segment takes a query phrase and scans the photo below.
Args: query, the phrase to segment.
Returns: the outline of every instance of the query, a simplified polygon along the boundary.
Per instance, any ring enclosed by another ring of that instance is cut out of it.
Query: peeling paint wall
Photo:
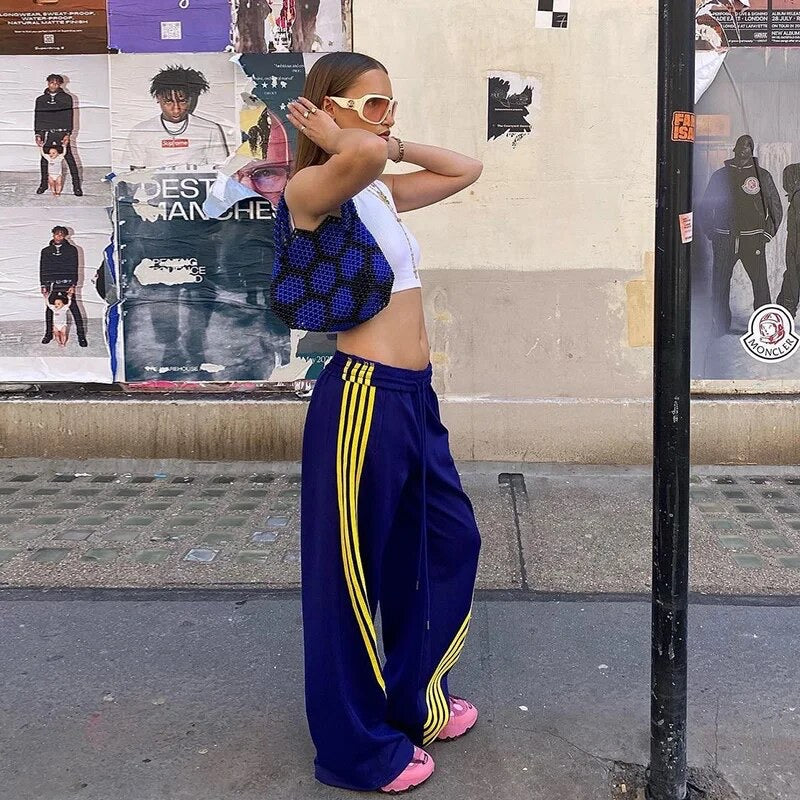
[[[508,0],[498,14],[484,3],[432,3],[374,0],[354,6],[354,49],[376,55],[387,67],[400,102],[395,130],[401,138],[452,148],[483,159],[484,174],[472,188],[437,206],[408,214],[407,221],[421,241],[427,316],[437,388],[445,397],[499,398],[586,397],[648,397],[651,391],[652,279],[656,120],[657,3],[653,0],[634,5],[620,0],[571,6],[568,28],[536,28],[536,0]],[[487,86],[490,75],[518,74],[536,85],[529,135],[487,140]]]

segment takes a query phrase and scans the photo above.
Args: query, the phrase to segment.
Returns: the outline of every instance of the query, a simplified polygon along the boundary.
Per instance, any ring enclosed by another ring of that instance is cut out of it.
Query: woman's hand
[[[330,116],[305,98],[299,97],[297,101],[293,101],[288,104],[289,110],[287,117],[297,130],[304,135],[330,155],[338,152],[337,140],[341,134],[342,130]]]

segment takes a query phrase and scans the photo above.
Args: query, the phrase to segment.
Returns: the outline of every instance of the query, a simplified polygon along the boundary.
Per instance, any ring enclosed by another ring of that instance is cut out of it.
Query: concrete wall
[[[510,461],[562,461],[584,463],[647,463],[651,456],[653,235],[655,163],[657,0],[574,4],[567,31],[534,28],[535,0],[508,0],[502,3],[406,0],[364,0],[354,3],[354,47],[385,62],[400,102],[396,131],[402,138],[453,148],[481,158],[486,167],[479,183],[441,205],[407,215],[422,245],[426,309],[437,387],[456,458]],[[157,401],[108,398],[94,401],[10,400],[0,404],[1,455],[123,456],[270,460],[298,458],[305,404],[254,399]],[[791,399],[725,397],[694,402],[692,459],[704,463],[798,463],[800,412]],[[506,70],[534,78],[539,91],[531,117],[533,132],[513,146],[509,138],[487,142],[487,73]]]

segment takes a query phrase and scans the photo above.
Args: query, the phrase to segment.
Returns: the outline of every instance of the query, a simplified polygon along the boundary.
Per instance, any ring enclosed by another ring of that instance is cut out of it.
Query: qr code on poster
[[[182,25],[180,21],[169,22],[161,21],[161,40],[180,40],[182,37]]]
[[[49,33],[43,35],[43,40],[44,44],[54,44],[54,34],[49,34]]]

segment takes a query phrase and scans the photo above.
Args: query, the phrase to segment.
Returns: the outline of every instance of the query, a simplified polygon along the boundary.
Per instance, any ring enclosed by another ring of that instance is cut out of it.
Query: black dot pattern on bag
[[[341,217],[328,216],[315,231],[291,230],[288,208],[282,196],[275,215],[275,253],[271,291],[272,311],[292,328],[313,331],[335,332],[345,330],[372,317],[389,303],[394,276],[390,266],[377,242],[358,216],[352,199],[343,205]]]

